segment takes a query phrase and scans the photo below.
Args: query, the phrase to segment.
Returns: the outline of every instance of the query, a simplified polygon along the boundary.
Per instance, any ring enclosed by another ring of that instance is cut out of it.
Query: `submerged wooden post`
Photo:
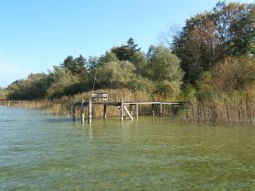
[[[124,118],[124,111],[123,98],[121,99],[120,108],[120,116],[122,122]]]
[[[155,107],[154,109],[154,104],[152,104],[152,115],[154,118],[155,114],[155,110],[154,112]]]
[[[88,103],[88,123],[91,123],[92,121],[92,101],[91,99]]]
[[[75,104],[73,102],[71,107],[72,109],[72,116],[74,122],[76,120],[75,115]]]
[[[82,101],[81,104],[80,109],[81,121],[83,124],[85,119],[83,118],[85,118],[84,115],[84,101]]]
[[[140,105],[136,104],[136,119],[138,119],[139,114],[139,110],[138,106]]]
[[[105,120],[106,118],[107,106],[108,105],[104,104],[104,111],[103,116]]]
[[[164,116],[163,115],[163,106],[161,101],[160,103],[160,117]]]

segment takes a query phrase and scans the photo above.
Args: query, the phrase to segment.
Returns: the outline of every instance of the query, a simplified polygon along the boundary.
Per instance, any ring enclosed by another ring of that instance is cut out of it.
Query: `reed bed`
[[[251,124],[255,125],[255,92],[244,93],[236,92],[232,94],[225,94],[215,95],[212,100],[199,101],[194,99],[183,106],[165,106],[163,111],[165,116],[172,116],[182,121],[191,122],[224,122],[228,123]],[[92,93],[107,92],[109,96],[109,101],[121,101],[122,97],[126,101],[133,101],[137,102],[142,101],[172,101],[175,99],[170,99],[166,100],[159,96],[137,91],[135,92],[125,89],[104,89],[101,90],[86,92],[74,95],[75,96],[66,96],[59,99],[50,100],[46,99],[33,101],[27,101],[16,103],[15,106],[24,108],[40,110],[49,115],[59,115],[71,117],[71,107],[72,103],[83,100],[89,100]],[[118,108],[113,106],[107,106],[107,117],[119,117],[120,114]],[[103,105],[97,105],[93,104],[93,116],[97,118],[103,117]],[[139,107],[139,114],[144,115],[152,115],[152,107],[144,105]],[[76,117],[80,118],[80,110],[78,106],[76,109]],[[159,115],[159,108],[155,106],[155,115]],[[85,108],[85,116],[87,116],[87,111]]]
[[[255,97],[247,94],[243,95],[235,93],[230,95],[222,94],[220,96],[216,96],[211,100],[203,101],[205,102],[194,100],[187,105],[185,109],[181,111],[179,117],[181,120],[195,122],[222,122],[242,124],[251,124],[255,126]]]

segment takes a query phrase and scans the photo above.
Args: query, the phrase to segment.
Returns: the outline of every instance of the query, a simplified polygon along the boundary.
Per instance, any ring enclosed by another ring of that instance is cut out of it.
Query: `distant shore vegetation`
[[[134,92],[138,91],[155,98],[163,100],[178,100],[189,101],[192,105],[184,111],[185,118],[195,120],[217,121],[219,119],[226,121],[241,120],[252,121],[255,113],[255,10],[255,3],[233,3],[218,2],[211,11],[197,14],[187,19],[185,25],[174,34],[171,41],[162,45],[151,45],[146,53],[142,51],[132,37],[123,45],[113,47],[100,57],[90,57],[86,58],[81,55],[77,57],[67,56],[60,65],[54,66],[52,71],[45,73],[30,74],[26,79],[13,81],[4,91],[8,91],[8,99],[28,100],[47,99],[51,100],[60,98],[64,96],[71,96],[92,90],[107,89],[127,89]]]

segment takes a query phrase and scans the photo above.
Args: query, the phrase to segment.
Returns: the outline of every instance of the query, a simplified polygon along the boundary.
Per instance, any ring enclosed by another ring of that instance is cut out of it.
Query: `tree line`
[[[161,96],[163,98],[174,98],[181,97],[185,99],[189,99],[194,96],[199,100],[210,99],[215,92],[226,92],[254,90],[255,86],[255,3],[230,3],[218,2],[211,11],[198,14],[186,20],[185,24],[174,36],[170,46],[158,45],[159,46],[151,45],[147,53],[142,52],[138,46],[131,37],[125,44],[118,46],[112,48],[103,55],[99,57],[91,57],[85,58],[81,55],[76,58],[72,56],[67,56],[60,65],[53,67],[53,71],[47,73],[30,74],[27,79],[15,81],[8,86],[9,96],[10,99],[25,99],[58,98],[62,96],[67,96],[93,89],[114,89],[127,88],[135,91],[138,90]]]

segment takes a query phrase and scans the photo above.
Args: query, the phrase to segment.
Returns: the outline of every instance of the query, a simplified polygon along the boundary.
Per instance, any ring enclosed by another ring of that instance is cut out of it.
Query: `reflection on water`
[[[0,190],[239,190],[255,190],[255,129],[247,127],[225,127],[182,124],[175,123],[166,118],[140,118],[139,121],[95,120],[91,125],[74,122],[70,119],[49,117],[42,115],[40,111],[35,111],[0,107]]]

